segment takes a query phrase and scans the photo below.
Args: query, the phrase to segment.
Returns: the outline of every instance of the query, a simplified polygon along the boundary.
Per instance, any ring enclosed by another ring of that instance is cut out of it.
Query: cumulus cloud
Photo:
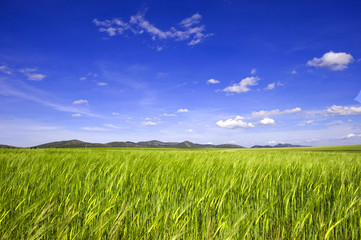
[[[361,105],[360,107],[356,107],[350,106],[352,107],[344,106],[340,106],[334,105],[330,107],[325,111],[328,113],[332,115],[346,116],[347,115],[360,115],[361,113]]]
[[[7,66],[5,65],[0,65],[0,72],[4,73],[8,75],[11,75],[13,71]]]
[[[220,120],[216,122],[216,126],[217,124],[219,127],[232,129],[239,128],[253,128],[255,127],[254,124],[245,122],[243,120],[239,119],[229,119],[225,121]]]
[[[82,117],[82,115],[78,113],[74,114],[72,114],[72,117]]]
[[[104,86],[108,85],[108,84],[104,82],[100,82],[96,84],[99,86]]]
[[[258,122],[259,125],[274,125],[275,123],[274,119],[268,118],[267,117],[259,121]]]
[[[88,106],[88,100],[87,100],[79,99],[81,100],[77,100],[72,103],[74,104],[87,104]]]
[[[335,71],[345,70],[348,66],[354,59],[351,55],[344,52],[340,52],[336,53],[332,51],[331,51],[326,53],[320,58],[316,58],[316,57],[311,60],[310,59],[307,63],[308,66],[321,67],[325,67]]]
[[[161,39],[160,40],[172,39],[176,41],[188,41],[187,45],[195,45],[200,43],[206,38],[213,35],[209,33],[205,33],[205,25],[199,25],[202,17],[199,13],[197,13],[188,18],[182,20],[179,24],[181,30],[172,27],[168,30],[162,30],[158,28],[147,20],[145,19],[144,14],[138,12],[138,14],[131,16],[129,21],[126,22],[118,18],[115,18],[111,20],[105,20],[101,21],[97,19],[94,19],[93,22],[99,29],[100,32],[105,32],[108,36],[113,37],[113,36],[126,34],[127,31],[136,35],[147,33],[152,37],[152,41],[153,40]],[[159,45],[157,48],[158,51],[162,49]]]
[[[213,79],[209,79],[207,82],[207,84],[216,84],[220,83],[220,81]]]
[[[284,110],[285,111],[281,111],[278,109],[267,111],[262,110],[257,112],[252,112],[251,115],[252,118],[256,118],[265,117],[273,115],[277,115],[288,114],[296,113],[302,111],[302,109],[298,107],[296,107],[296,108]]]
[[[189,112],[189,110],[187,109],[178,109],[177,112],[182,113]]]
[[[247,92],[251,90],[249,87],[250,86],[252,86],[257,85],[260,78],[256,77],[249,77],[242,79],[238,84],[234,84],[223,89],[223,91],[227,92],[231,92],[240,93]]]

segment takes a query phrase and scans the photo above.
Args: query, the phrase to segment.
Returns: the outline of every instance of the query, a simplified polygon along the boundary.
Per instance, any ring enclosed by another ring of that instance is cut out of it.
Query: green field
[[[138,149],[106,148],[82,149],[0,149],[0,239],[361,239],[361,145],[353,146],[322,148],[272,149],[204,149],[190,150],[168,149]]]

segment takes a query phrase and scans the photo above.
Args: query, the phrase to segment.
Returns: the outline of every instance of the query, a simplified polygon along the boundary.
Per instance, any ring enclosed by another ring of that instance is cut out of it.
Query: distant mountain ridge
[[[120,142],[98,143],[94,143],[84,142],[79,140],[75,140],[60,141],[47,143],[31,147],[32,148],[76,148],[99,147],[133,147],[156,148],[158,147],[163,148],[245,148],[239,145],[233,144],[223,144],[219,145],[207,144],[201,144],[193,143],[189,141],[179,142],[163,142],[156,140],[146,141],[136,142],[138,143],[128,141],[126,142]]]
[[[153,148],[207,148],[246,148],[236,144],[221,144],[217,145],[211,144],[201,144],[193,143],[189,141],[179,142],[164,142],[156,140],[135,142],[126,141],[126,142],[121,141],[117,142],[101,143],[91,143],[73,139],[74,140],[59,141],[51,142],[43,144],[30,147],[31,148],[85,148],[108,147],[116,147]],[[307,147],[307,146],[287,144],[288,143],[281,143],[273,146],[269,145],[255,145],[250,148],[277,148],[300,147]],[[1,145],[0,143],[0,148],[18,148],[18,147],[7,145]]]
[[[278,144],[273,146],[269,145],[255,145],[250,148],[281,148],[296,147],[306,147],[308,146],[298,145],[294,145],[286,143],[280,143]]]

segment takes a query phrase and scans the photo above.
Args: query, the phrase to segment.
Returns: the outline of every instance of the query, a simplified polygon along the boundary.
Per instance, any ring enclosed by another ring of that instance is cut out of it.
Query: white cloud
[[[152,121],[143,121],[142,120],[141,125],[148,126],[152,126],[157,125],[157,123]]]
[[[233,92],[240,93],[247,92],[251,90],[249,87],[250,86],[252,86],[257,85],[260,78],[256,77],[249,77],[242,79],[238,84],[234,84],[223,89],[223,91],[228,92]]]
[[[351,115],[360,115],[361,113],[361,106],[359,107],[352,107],[354,106],[349,107],[345,106],[341,106],[333,105],[326,110],[329,114],[342,116]]]
[[[275,123],[274,119],[268,118],[267,117],[257,122],[257,124],[262,125],[274,125]]]
[[[189,112],[189,110],[187,109],[178,109],[177,112],[182,113]]]
[[[72,114],[72,117],[82,117],[82,115],[78,113],[74,114]]]
[[[229,119],[225,121],[220,120],[215,123],[219,126],[219,127],[232,129],[239,128],[254,128],[255,126],[251,123],[247,123],[243,121],[240,119]]]
[[[192,129],[189,129],[185,130],[186,132],[193,133],[195,131]]]
[[[254,68],[253,68],[250,73],[252,75],[256,74],[257,70]]]
[[[271,90],[275,88],[276,83],[270,83],[270,85],[269,83],[265,89],[266,90]]]
[[[182,20],[179,24],[183,30],[179,30],[174,27],[172,27],[168,30],[165,31],[158,28],[153,24],[144,18],[144,14],[138,13],[138,14],[131,16],[129,22],[125,22],[117,18],[110,20],[99,21],[98,19],[94,19],[93,22],[95,25],[99,27],[99,31],[107,33],[111,37],[117,35],[125,34],[125,31],[129,31],[136,35],[145,33],[145,32],[152,36],[152,40],[162,39],[161,40],[169,39],[173,39],[177,41],[188,41],[187,45],[195,45],[200,43],[206,38],[212,35],[204,33],[205,29],[204,25],[199,25],[202,16],[197,13],[190,17]],[[157,51],[163,50],[161,46],[156,47]]]
[[[46,76],[47,75],[36,73],[31,73],[33,74],[29,74],[27,75],[29,80],[38,81],[39,81],[43,80]]]
[[[84,127],[80,129],[83,129],[81,130],[92,131],[105,131],[108,129],[97,127]]]
[[[176,116],[176,114],[172,114],[164,113],[161,115],[168,117],[172,117]]]
[[[81,77],[80,80],[82,80],[82,81],[87,79],[85,78],[87,77]]]
[[[121,114],[117,112],[113,112],[112,115],[117,116],[119,116]]]
[[[81,100],[77,100],[72,103],[74,104],[87,104],[88,106],[88,100],[87,100],[79,99]]]
[[[252,112],[251,115],[252,118],[256,118],[265,117],[273,115],[277,115],[288,114],[296,113],[302,111],[302,109],[298,107],[295,108],[286,110],[282,111],[281,111],[278,109],[267,111],[262,110],[257,112]]]
[[[35,68],[22,68],[24,69],[20,69],[19,72],[26,74],[25,73],[35,72],[39,69]]]
[[[273,145],[277,144],[277,141],[271,140],[273,141],[268,141],[268,144]]]
[[[336,53],[332,51],[326,53],[320,58],[316,58],[316,57],[311,60],[310,59],[307,63],[308,66],[321,67],[325,67],[335,71],[343,70],[347,68],[348,64],[350,64],[354,59],[352,55],[342,52]]]
[[[104,82],[100,82],[96,84],[99,86],[104,86],[108,85],[108,84]]]
[[[347,135],[341,138],[342,139],[346,139],[344,140],[348,139],[361,137],[361,133],[357,134],[358,133],[351,133]]]
[[[188,28],[199,23],[201,19],[202,18],[200,14],[197,13],[192,16],[181,21],[180,24],[182,26],[186,28]]]
[[[7,66],[5,65],[1,65],[0,68],[0,72],[4,73],[8,75],[11,75],[13,71]]]
[[[122,129],[122,127],[115,126],[112,124],[104,124],[104,126],[111,128],[118,129]]]
[[[296,70],[292,70],[291,74],[297,74],[297,71]]]
[[[46,76],[46,75],[38,73],[34,73],[37,71],[37,68],[22,68],[24,69],[20,69],[19,72],[20,72],[27,76],[28,78],[28,80],[36,81],[40,81],[43,80]]]
[[[307,143],[311,143],[320,141],[320,139],[316,138],[312,139],[306,140]]]
[[[314,123],[314,120],[307,120],[309,121],[305,121],[304,124],[306,125],[310,125]]]
[[[207,82],[207,84],[216,84],[220,83],[220,81],[213,79],[209,79]]]

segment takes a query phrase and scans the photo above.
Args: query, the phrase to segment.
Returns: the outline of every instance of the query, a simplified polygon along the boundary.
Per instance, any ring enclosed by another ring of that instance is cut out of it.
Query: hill
[[[103,144],[101,143],[93,143],[85,142],[77,140],[70,140],[66,141],[62,141],[52,142],[31,147],[32,148],[71,148],[104,147],[134,147],[155,148],[159,148],[157,147],[164,148],[245,148],[239,145],[231,144],[223,144],[219,145],[205,144],[196,144],[188,141],[180,142],[163,142],[156,140],[146,141],[142,141],[137,143],[128,141],[126,142],[112,142]]]
[[[306,147],[308,146],[298,145],[294,145],[286,143],[281,144],[281,143],[278,144],[273,146],[269,145],[255,145],[250,148],[281,148],[296,147]]]

